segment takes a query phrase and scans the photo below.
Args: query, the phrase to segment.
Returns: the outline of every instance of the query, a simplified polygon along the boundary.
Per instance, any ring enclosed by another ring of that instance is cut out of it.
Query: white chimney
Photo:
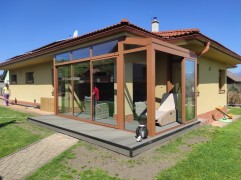
[[[157,17],[154,17],[152,23],[152,32],[159,32],[159,22],[157,21]]]

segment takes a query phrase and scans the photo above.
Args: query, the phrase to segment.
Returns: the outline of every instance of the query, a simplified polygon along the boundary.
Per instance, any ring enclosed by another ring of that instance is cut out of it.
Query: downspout
[[[210,45],[212,43],[208,42],[207,43],[204,49],[201,53],[197,54],[197,58],[203,55],[209,51]]]
[[[210,45],[212,43],[208,42],[206,44],[205,48],[203,50],[201,53],[197,54],[197,59],[209,51]],[[200,95],[200,91],[199,90],[198,87],[197,87],[197,96],[199,96]],[[196,85],[196,86],[198,86]]]

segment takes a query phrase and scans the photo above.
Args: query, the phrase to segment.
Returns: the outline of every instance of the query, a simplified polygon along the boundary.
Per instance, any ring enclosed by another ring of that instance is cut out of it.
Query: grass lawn
[[[68,160],[75,158],[75,154],[73,152],[74,149],[79,146],[85,146],[91,150],[92,146],[91,144],[80,141],[80,142],[63,153],[54,159],[49,163],[42,167],[30,176],[26,178],[26,180],[45,179],[76,179],[89,180],[89,179],[93,180],[97,180],[101,179],[106,180],[116,180],[120,178],[108,176],[108,173],[100,169],[90,169],[83,171],[80,172],[68,166]]]
[[[10,154],[24,147],[45,137],[50,135],[51,131],[29,123],[27,121],[27,117],[32,116],[31,114],[23,113],[9,109],[10,108],[0,107],[0,158]]]
[[[186,159],[181,161],[171,168],[161,172],[155,179],[241,179],[241,140],[240,142],[241,134],[241,120],[238,121],[233,123],[226,127],[218,129],[214,137],[209,141],[196,147],[187,157]],[[241,114],[241,108],[231,108],[229,113],[236,114]]]
[[[177,159],[177,162],[174,166],[161,172],[156,172],[154,179],[241,179],[241,140],[240,142],[241,134],[241,119],[223,128],[207,126],[204,126],[176,138],[162,146],[157,147],[153,150],[157,153],[154,157],[156,161],[150,161],[150,163],[160,162],[171,157]],[[97,179],[119,179],[121,172],[113,177],[109,175],[111,171],[104,171],[100,165],[95,168],[88,166],[91,161],[89,156],[87,166],[83,161],[79,160],[74,152],[83,153],[79,156],[83,157],[86,156],[82,151],[74,151],[80,147],[80,146],[88,149],[88,155],[90,155],[91,150],[93,147],[91,144],[80,141],[78,144],[66,151],[49,163],[44,166],[27,178],[28,180],[33,179]],[[123,161],[123,167],[128,166],[128,171],[132,171],[132,173],[140,173],[140,171],[135,172],[136,166],[147,166],[146,158],[153,160],[151,156],[145,157],[140,156],[140,161],[136,158],[130,158]],[[71,165],[74,159],[79,163],[81,168],[75,170]],[[241,114],[241,109],[231,108],[232,114]],[[103,163],[113,163],[112,158],[109,157],[104,159]],[[96,158],[101,158],[101,153],[99,150],[95,150],[96,154],[95,153]],[[117,164],[118,158],[114,156],[115,163]],[[106,161],[110,159],[110,162]]]

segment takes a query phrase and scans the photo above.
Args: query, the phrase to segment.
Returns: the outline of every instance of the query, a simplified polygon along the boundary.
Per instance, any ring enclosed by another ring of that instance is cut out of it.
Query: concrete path
[[[57,133],[54,134],[30,146],[4,158],[0,159],[0,179],[6,180],[23,179],[27,175],[33,172],[54,158],[60,154],[64,151],[78,142],[78,140],[69,136],[63,134]]]

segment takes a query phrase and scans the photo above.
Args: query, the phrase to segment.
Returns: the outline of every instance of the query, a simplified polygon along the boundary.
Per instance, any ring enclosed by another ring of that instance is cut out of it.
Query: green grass
[[[239,107],[229,107],[228,110],[229,108],[228,114],[241,115],[241,108]]]
[[[22,148],[43,138],[51,134],[51,131],[48,130],[29,123],[26,121],[28,116],[33,116],[33,115],[12,110],[4,107],[0,107],[0,158],[10,154]]]
[[[86,143],[82,141],[79,142],[79,143],[73,146],[67,150],[47,164],[39,169],[34,173],[28,177],[27,176],[26,180],[45,179],[75,179],[90,180],[88,179],[95,180],[103,179],[106,180],[112,180],[120,179],[117,177],[113,177],[109,176],[107,172],[100,169],[96,169],[90,168],[86,170],[82,171],[78,171],[68,166],[67,163],[68,159],[72,159],[75,158],[75,154],[73,152],[74,149],[79,146],[85,146],[86,148],[90,148],[90,150],[96,150],[90,146]]]
[[[177,165],[160,173],[155,179],[241,179],[241,143],[240,139],[241,135],[241,120],[221,129],[216,129],[208,134],[212,138],[207,142],[196,146],[192,152],[187,156],[187,158],[177,163]]]

